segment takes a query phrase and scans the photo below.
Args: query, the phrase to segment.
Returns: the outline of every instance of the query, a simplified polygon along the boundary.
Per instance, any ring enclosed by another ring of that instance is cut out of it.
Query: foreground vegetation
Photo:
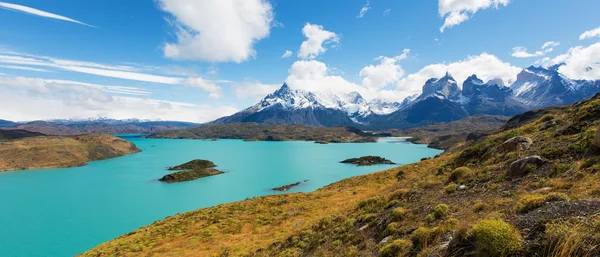
[[[165,138],[188,139],[243,139],[249,141],[315,141],[321,143],[373,142],[377,141],[379,135],[369,134],[352,127],[336,127],[330,128],[301,125],[268,124],[248,123],[230,123],[228,124],[208,124],[198,127],[186,130],[166,131],[150,135],[149,138]]]
[[[347,179],[307,194],[301,193],[261,197],[173,216],[103,244],[82,255],[87,256],[599,256],[600,252],[600,149],[598,127],[600,123],[600,94],[592,99],[566,107],[555,108],[550,112],[531,112],[512,118],[502,130],[466,143],[460,143],[460,150],[450,151],[442,156],[368,175]]]
[[[86,165],[89,161],[109,159],[141,151],[133,144],[120,138],[108,135],[55,136],[40,136],[29,133],[21,133],[21,138],[9,140],[0,140],[0,171],[29,169],[40,168],[57,168],[81,166]]]

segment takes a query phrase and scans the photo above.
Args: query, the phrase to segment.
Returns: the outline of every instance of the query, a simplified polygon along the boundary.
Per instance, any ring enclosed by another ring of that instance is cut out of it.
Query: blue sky
[[[561,1],[557,0],[484,0],[476,1],[454,0],[403,1],[393,0],[307,0],[303,1],[281,0],[159,0],[155,1],[81,0],[14,0],[0,3],[0,82],[0,119],[23,120],[104,116],[116,118],[171,119],[205,122],[247,107],[286,81],[294,88],[340,92],[358,91],[368,99],[379,98],[398,101],[419,91],[425,79],[450,71],[459,81],[474,72],[484,79],[502,78],[509,85],[520,68],[531,65],[548,65],[558,62],[567,62],[563,74],[582,79],[600,79],[598,72],[580,71],[580,66],[598,65],[600,25],[600,2],[596,0]],[[286,51],[291,51],[291,57],[281,58]],[[589,36],[579,39],[586,30]],[[306,41],[306,49],[300,46]]]

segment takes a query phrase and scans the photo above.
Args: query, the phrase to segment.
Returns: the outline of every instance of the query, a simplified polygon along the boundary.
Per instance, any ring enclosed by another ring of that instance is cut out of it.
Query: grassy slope
[[[133,144],[117,137],[106,135],[83,135],[79,136],[62,137],[60,136],[42,136],[30,137],[12,140],[0,141],[0,171],[39,168],[49,168],[83,166],[90,161],[112,158],[132,153],[139,152],[139,149]]]
[[[600,242],[600,202],[600,150],[591,144],[600,120],[600,95],[591,100],[559,109],[551,115],[513,121],[511,127],[465,146],[464,150],[414,164],[341,181],[312,193],[269,196],[199,210],[171,217],[101,245],[87,252],[84,256],[346,256],[469,256],[596,256]],[[529,174],[523,177],[508,177],[507,172],[512,161],[532,155],[541,155],[548,163],[538,167],[526,166]],[[502,151],[501,143],[517,135],[526,136],[533,140],[533,144],[528,150]],[[538,128],[552,119],[558,124],[542,132]],[[465,185],[464,190],[456,191],[457,185]]]
[[[209,124],[186,130],[160,132],[149,136],[152,138],[180,138],[203,139],[215,139],[217,138],[230,139],[261,140],[276,141],[287,141],[291,140],[306,141],[335,142],[375,142],[377,138],[373,137],[364,137],[350,131],[346,128],[342,127],[327,128],[302,125],[261,124],[253,123],[232,123],[228,124]]]

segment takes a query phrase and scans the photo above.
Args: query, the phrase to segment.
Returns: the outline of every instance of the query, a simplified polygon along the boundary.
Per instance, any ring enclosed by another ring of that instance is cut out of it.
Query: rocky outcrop
[[[539,156],[531,156],[526,158],[520,159],[511,163],[508,173],[508,177],[521,177],[526,175],[533,171],[537,170],[541,166],[547,162]]]
[[[531,146],[533,142],[531,138],[520,136],[516,136],[504,142],[501,146],[502,151],[507,152],[522,151],[526,151]]]
[[[381,164],[388,164],[390,165],[397,164],[387,159],[377,156],[365,156],[363,157],[357,158],[353,158],[342,161],[341,163],[352,164],[354,164],[358,166],[369,166]]]
[[[168,170],[179,170],[179,171],[164,176],[158,181],[169,183],[173,183],[189,181],[197,179],[204,177],[217,175],[225,173],[213,168],[217,166],[212,162],[207,160],[203,160],[197,159],[198,160],[193,160],[184,164],[169,168]]]
[[[302,184],[302,182],[297,182],[295,183],[279,187],[273,188],[271,189],[275,191],[283,192],[287,191]],[[305,180],[304,183],[308,181],[309,180]]]

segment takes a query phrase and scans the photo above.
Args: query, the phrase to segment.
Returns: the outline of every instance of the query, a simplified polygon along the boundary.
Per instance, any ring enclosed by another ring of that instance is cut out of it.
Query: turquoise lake
[[[400,165],[418,162],[421,158],[434,156],[441,151],[391,138],[382,140],[378,143],[321,145],[310,142],[246,142],[238,140],[203,141],[199,140],[149,139],[128,136],[121,136],[137,145],[143,152],[109,160],[92,162],[85,167],[4,172],[0,172],[0,256],[54,256],[59,257],[76,255],[104,242],[156,221],[175,214],[248,198],[276,193],[271,188],[306,180],[301,186],[294,188],[289,192],[309,192],[343,179],[394,167],[389,165],[382,166],[360,167],[338,163],[344,159],[369,155],[378,155],[394,161]],[[213,161],[225,174],[177,184],[164,184],[156,180],[169,173],[165,168],[186,162],[193,159],[207,159]]]

